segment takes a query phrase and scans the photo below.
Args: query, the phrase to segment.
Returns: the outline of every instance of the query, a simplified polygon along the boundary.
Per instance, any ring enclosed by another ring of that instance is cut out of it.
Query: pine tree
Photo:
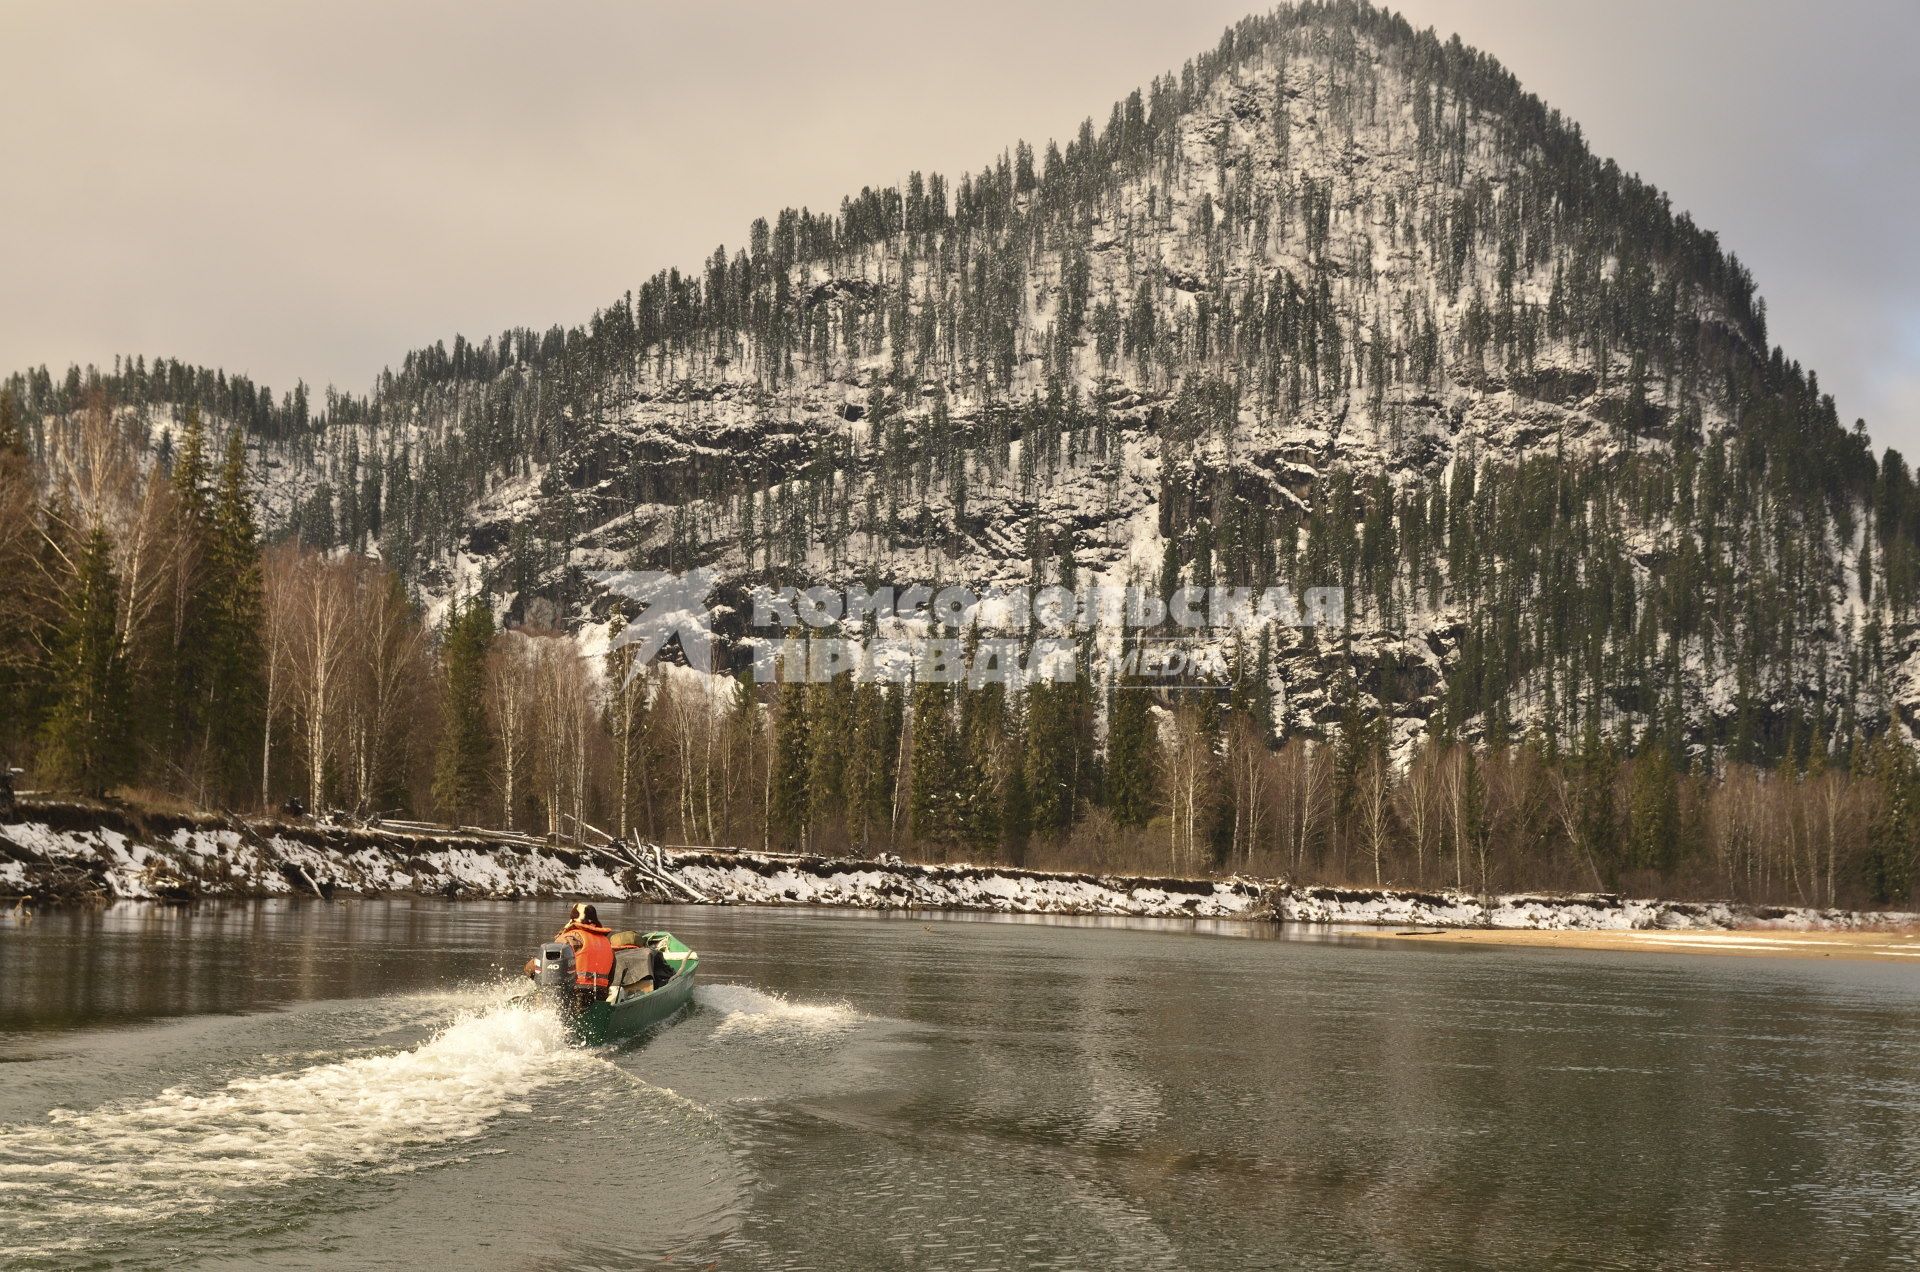
[[[1148,689],[1138,677],[1116,672],[1109,694],[1106,775],[1106,803],[1116,823],[1127,828],[1145,826],[1154,813],[1157,736]]]
[[[205,754],[212,786],[230,800],[251,789],[256,742],[265,726],[265,692],[263,679],[264,607],[258,534],[245,472],[246,455],[243,435],[237,430],[231,433],[211,511],[201,602],[208,606],[208,645],[201,665],[206,671]]]
[[[1073,736],[1074,722],[1068,686],[1044,682],[1033,685],[1027,696],[1027,723],[1024,762],[1034,833],[1055,838],[1070,828],[1076,805],[1073,764],[1079,740]]]
[[[444,703],[442,733],[436,760],[432,797],[444,816],[455,820],[479,821],[490,804],[491,774],[494,747],[485,709],[487,656],[494,636],[493,613],[483,597],[475,597],[452,608],[443,643]]]
[[[892,687],[866,679],[854,687],[852,707],[852,726],[845,778],[847,790],[848,826],[851,841],[864,853],[871,853],[878,842],[891,842],[893,787],[902,720],[900,696]]]
[[[9,599],[0,609],[0,769],[8,766],[36,729],[44,708],[45,687],[49,679],[44,663],[48,618],[35,585],[39,522],[32,471],[19,425],[17,399],[12,389],[0,390],[0,594]]]
[[[1871,745],[1867,761],[1868,774],[1878,786],[1880,798],[1868,828],[1866,848],[1862,864],[1863,883],[1871,899],[1878,905],[1907,906],[1911,901],[1920,860],[1920,763],[1911,747],[1890,730]]]
[[[112,565],[112,545],[105,531],[97,528],[85,540],[59,632],[54,663],[57,686],[55,704],[42,732],[42,761],[52,781],[97,796],[132,776],[134,755],[129,725],[130,677],[118,630],[119,581]]]
[[[1629,794],[1628,862],[1635,868],[1663,870],[1671,863],[1680,835],[1680,819],[1678,789],[1670,754],[1665,746],[1651,738],[1633,762]]]
[[[949,686],[935,682],[919,682],[912,689],[909,818],[909,832],[915,845],[950,847],[959,840],[958,811],[959,768]]]
[[[181,435],[169,473],[184,572],[174,599],[178,608],[173,625],[173,638],[162,666],[135,689],[142,717],[160,717],[149,732],[166,751],[171,762],[193,775],[202,795],[211,775],[209,737],[218,711],[214,700],[219,688],[219,606],[215,598],[220,589],[214,553],[212,477],[203,422],[197,406],[189,405],[183,413]]]
[[[770,839],[784,846],[807,848],[813,810],[811,799],[812,722],[808,711],[808,687],[799,671],[781,683],[776,694],[769,816]]]
[[[197,526],[204,526],[208,519],[211,471],[206,449],[206,436],[200,412],[196,405],[189,404],[184,411],[181,437],[170,474],[180,506],[189,522]]]
[[[1011,863],[1017,865],[1024,862],[1033,823],[1032,802],[1024,764],[1018,761],[1025,751],[1024,720],[1013,718],[1011,713],[1002,754],[1003,776],[1000,793],[999,820],[1000,836]]]
[[[810,842],[819,842],[822,836],[851,828],[848,804],[850,795],[847,776],[854,723],[854,693],[851,674],[843,672],[828,680],[808,684],[805,711],[807,723],[807,820]]]
[[[960,841],[969,851],[971,860],[988,859],[1000,844],[1004,829],[1002,821],[1006,769],[1010,767],[1008,713],[1004,684],[995,682],[964,690],[959,695],[958,744],[961,763],[955,776]],[[970,641],[968,660],[972,666],[977,650],[977,642]]]

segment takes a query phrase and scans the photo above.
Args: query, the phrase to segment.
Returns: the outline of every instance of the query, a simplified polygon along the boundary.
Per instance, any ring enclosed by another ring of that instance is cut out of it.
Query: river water
[[[25,1268],[158,1267],[790,1268],[1154,1268],[1539,1266],[1868,1267],[1920,1260],[1920,974],[1881,964],[1484,948],[1437,948],[1241,925],[740,909],[602,907],[619,926],[670,927],[703,954],[695,1008],[650,1038],[619,1050],[569,1047],[551,1014],[514,1003],[513,967],[557,925],[560,906],[403,901],[143,907],[0,921],[0,1265]]]

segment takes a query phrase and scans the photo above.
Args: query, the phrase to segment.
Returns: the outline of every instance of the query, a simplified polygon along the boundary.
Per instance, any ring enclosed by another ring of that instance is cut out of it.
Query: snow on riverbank
[[[749,904],[810,904],[867,908],[962,909],[1007,912],[1215,918],[1264,917],[1266,886],[1260,882],[1238,879],[1224,881],[1079,875],[961,865],[934,865],[740,853],[666,853],[673,875],[708,897]]]
[[[1604,894],[1516,894],[1484,896],[1464,892],[1281,885],[1272,894],[1274,917],[1287,922],[1450,928],[1468,927],[1539,930],[1713,930],[1767,928],[1795,930],[1846,930],[1920,924],[1920,915],[1906,913],[1633,899]]]
[[[815,905],[873,909],[952,909],[1008,913],[1265,919],[1314,924],[1525,930],[1848,930],[1920,924],[1920,915],[1634,899],[1601,894],[1522,894],[1483,896],[1465,892],[1305,886],[1245,879],[1207,880],[1102,876],[988,867],[706,850],[665,851],[658,859],[675,886],[670,891],[647,866],[650,853],[632,860],[528,840],[505,841],[475,833],[329,827],[309,823],[131,814],[114,808],[50,803],[21,811],[20,820],[0,825],[0,896],[56,903],[319,894],[325,896],[413,894],[463,898],[591,897],[772,905]]]
[[[327,896],[405,893],[476,898],[558,897],[687,899],[685,892],[668,893],[645,873],[602,852],[463,835],[335,828],[298,824],[132,816],[76,805],[49,805],[0,828],[0,895],[29,895],[42,902],[252,897],[310,893]],[[1104,877],[990,868],[706,851],[663,853],[668,875],[706,900],[733,904],[822,905],[883,909],[925,908],[1155,917],[1265,917],[1265,885],[1258,882]]]
[[[608,863],[555,848],[525,848],[457,834],[429,835],[231,820],[149,816],[139,818],[79,806],[51,805],[27,813],[29,819],[0,825],[0,895],[28,895],[43,901],[149,900],[318,894],[323,896],[404,893],[470,897],[626,896],[630,887]]]

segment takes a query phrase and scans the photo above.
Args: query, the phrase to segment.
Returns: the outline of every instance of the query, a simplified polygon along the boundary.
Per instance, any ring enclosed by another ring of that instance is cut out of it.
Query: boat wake
[[[87,1111],[55,1109],[43,1123],[0,1127],[0,1228],[23,1235],[78,1222],[136,1222],[215,1206],[241,1190],[275,1186],[348,1168],[397,1168],[408,1151],[475,1138],[504,1112],[523,1110],[529,1093],[600,1061],[570,1045],[559,1017],[548,1007],[509,1002],[502,988],[493,1004],[458,1017],[417,1047],[238,1079],[209,1092],[173,1087],[146,1101],[104,1105]]]
[[[704,985],[696,986],[695,1001],[702,1007],[723,1013],[712,1034],[715,1038],[742,1037],[775,1040],[828,1040],[850,1031],[865,1018],[846,1002],[801,1003],[743,984]]]

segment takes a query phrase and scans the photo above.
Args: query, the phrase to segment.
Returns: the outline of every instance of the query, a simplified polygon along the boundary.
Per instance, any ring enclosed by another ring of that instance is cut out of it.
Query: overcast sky
[[[1063,137],[1127,92],[1211,44],[1248,7],[1219,0],[969,0],[965,3],[588,0],[551,4],[341,2],[97,3],[87,0],[0,0],[0,279],[0,369],[156,353],[247,372],[281,390],[298,378],[364,392],[380,368],[421,343],[580,320],[661,266],[693,264],[783,205],[837,207],[840,195],[922,170],[973,170],[1017,138]],[[1884,443],[1920,453],[1920,96],[1911,62],[1920,43],[1920,5],[1908,0],[1793,5],[1774,0],[1408,0],[1408,17],[1493,53],[1531,90],[1581,124],[1595,149],[1660,186],[1750,265],[1769,304],[1771,334]]]

